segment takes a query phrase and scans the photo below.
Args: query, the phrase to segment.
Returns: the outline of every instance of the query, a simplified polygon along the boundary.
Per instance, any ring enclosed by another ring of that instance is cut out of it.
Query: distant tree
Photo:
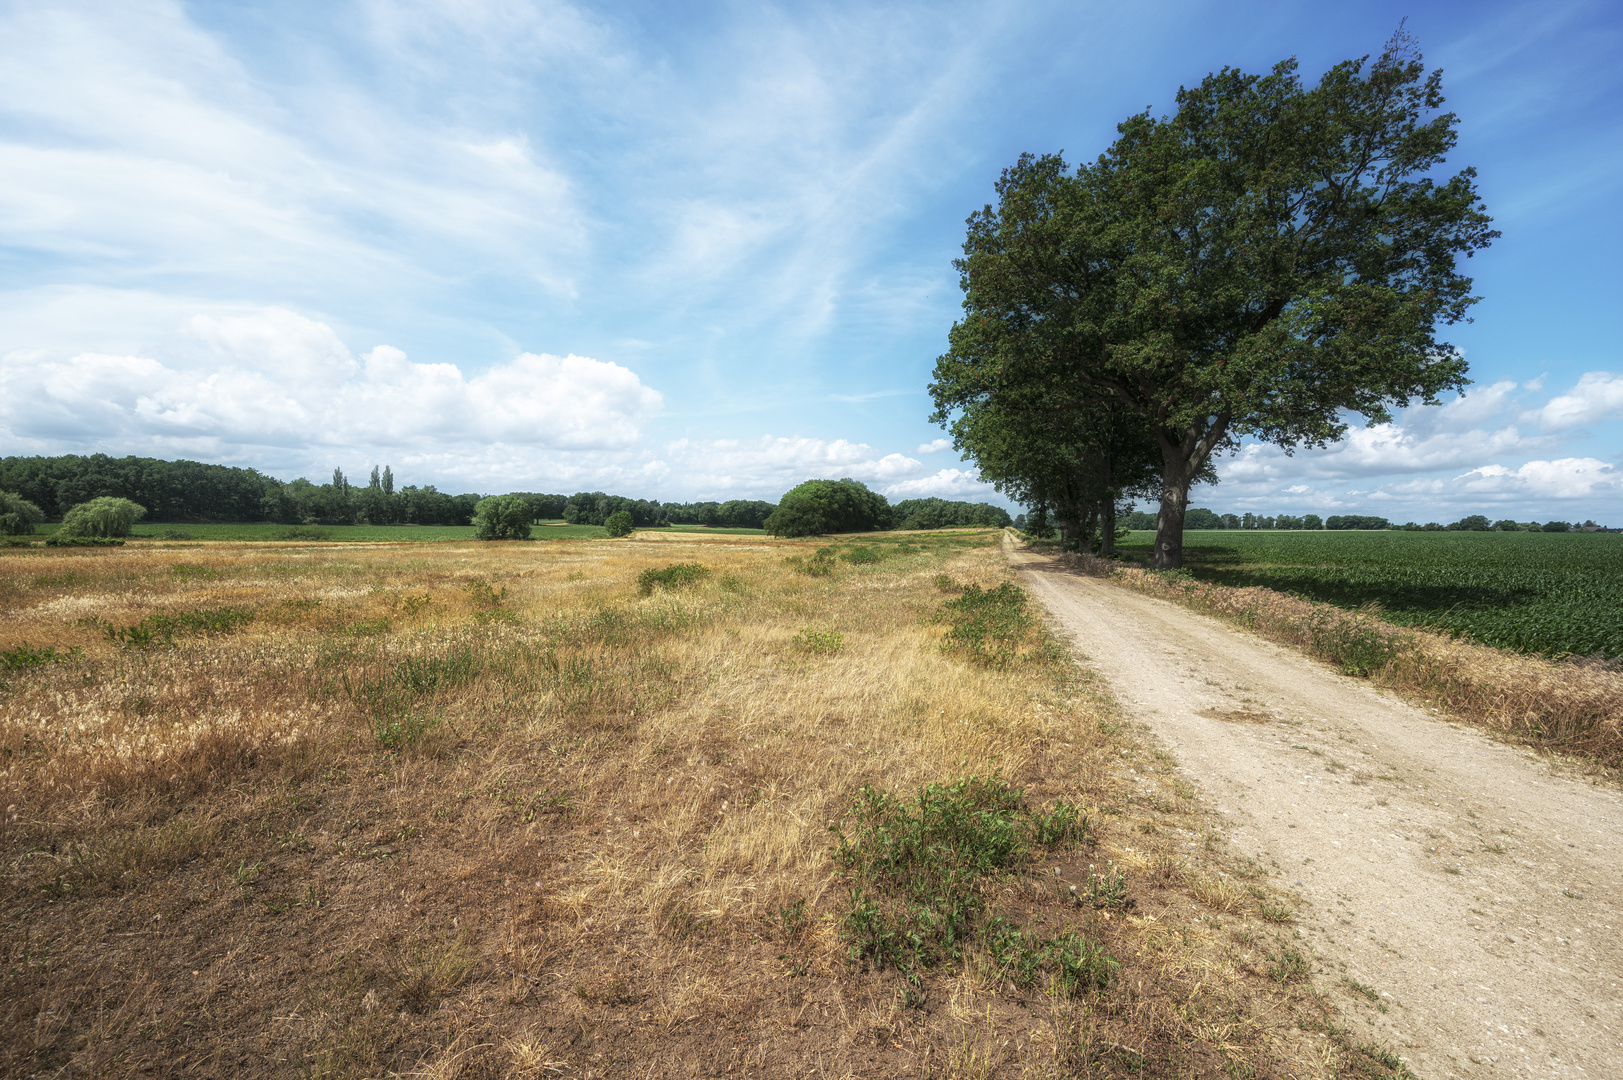
[[[133,523],[145,514],[145,508],[127,499],[103,496],[72,507],[64,516],[59,533],[65,536],[98,537],[129,537]]]
[[[1315,514],[1308,514],[1303,516],[1300,527],[1304,529],[1313,530],[1320,530],[1324,528],[1324,523],[1320,516]]]
[[[890,508],[883,496],[871,491],[863,484],[853,479],[845,478],[838,481],[820,480],[806,481],[784,495],[763,526],[773,535],[791,537],[880,530],[890,527]]]
[[[1494,523],[1493,529],[1497,531],[1523,531],[1523,526],[1517,522],[1509,519],[1504,519]]]
[[[604,525],[610,537],[623,537],[629,535],[635,527],[635,522],[632,513],[623,509],[610,514],[606,519]]]
[[[476,528],[476,537],[481,540],[521,540],[530,538],[531,509],[529,503],[521,496],[506,495],[486,498],[479,501],[476,507],[473,522]]]
[[[1325,528],[1332,530],[1382,530],[1390,528],[1390,522],[1382,517],[1354,515],[1339,515],[1329,517],[1325,522]]]
[[[1551,521],[1545,523],[1542,527],[1542,531],[1547,532],[1568,532],[1572,531],[1571,523],[1560,521]]]
[[[1490,531],[1492,527],[1485,515],[1470,515],[1445,527],[1451,531]]]
[[[0,491],[0,535],[27,535],[35,532],[35,526],[44,520],[44,515],[38,506],[13,492]]]
[[[1186,515],[1185,523],[1187,528],[1194,529],[1214,529],[1222,527],[1220,517],[1213,511],[1203,508],[1190,508]]]

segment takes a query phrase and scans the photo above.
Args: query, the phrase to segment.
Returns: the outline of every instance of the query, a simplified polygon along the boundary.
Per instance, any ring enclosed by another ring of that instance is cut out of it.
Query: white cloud
[[[1392,486],[1392,493],[1399,495],[1436,495],[1453,501],[1474,499],[1563,500],[1586,499],[1623,494],[1623,473],[1608,463],[1588,457],[1530,461],[1516,468],[1489,464],[1448,480],[1419,480]]]
[[[931,454],[940,452],[951,448],[953,444],[950,439],[942,438],[938,438],[923,444],[918,447],[916,452],[922,454]]]
[[[1546,431],[1560,431],[1586,424],[1623,416],[1623,374],[1600,371],[1585,373],[1571,391],[1553,398],[1541,408],[1524,414],[1524,421],[1536,423]]]
[[[453,364],[414,364],[398,349],[382,344],[358,359],[327,325],[281,309],[250,316],[190,318],[185,329],[205,347],[199,354],[159,360],[149,356],[82,353],[66,358],[41,357],[37,352],[15,352],[0,358],[0,429],[8,439],[61,450],[83,450],[87,444],[150,453],[173,447],[230,448],[233,460],[248,446],[296,450],[325,447],[407,452],[430,450],[472,461],[492,445],[570,451],[627,451],[640,439],[643,423],[659,411],[662,396],[621,365],[583,357],[527,353],[469,375]]]
[[[977,469],[944,468],[928,475],[893,484],[882,491],[892,501],[915,498],[935,497],[967,501],[1006,501],[991,485],[981,480]]]

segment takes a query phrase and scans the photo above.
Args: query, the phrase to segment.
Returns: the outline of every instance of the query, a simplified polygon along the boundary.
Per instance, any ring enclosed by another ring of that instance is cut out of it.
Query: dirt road
[[[1275,884],[1300,896],[1300,929],[1316,955],[1315,982],[1341,1006],[1354,1033],[1390,1044],[1419,1077],[1623,1077],[1623,800],[1618,791],[1450,723],[1279,646],[1164,601],[1142,596],[1010,548],[1010,560],[1087,662],[1108,679],[1126,711],[1152,728],[1223,818],[1233,847],[1273,870]],[[1379,1002],[1369,1002],[1353,981],[1375,992]]]

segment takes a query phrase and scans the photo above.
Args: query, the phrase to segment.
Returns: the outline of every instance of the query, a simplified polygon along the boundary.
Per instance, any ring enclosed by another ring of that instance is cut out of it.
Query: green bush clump
[[[521,540],[530,538],[530,527],[535,513],[527,499],[516,495],[486,497],[476,505],[473,523],[476,528],[476,538],[480,540]]]
[[[0,535],[29,535],[34,533],[36,526],[44,520],[44,514],[37,505],[12,492],[0,491]]]
[[[1024,805],[1023,792],[1000,778],[969,776],[948,784],[926,785],[909,801],[871,787],[862,788],[858,802],[834,830],[837,841],[834,856],[847,881],[849,910],[843,922],[852,960],[867,959],[882,967],[893,967],[916,984],[922,971],[944,960],[957,959],[978,940],[994,964],[1017,981],[1034,979],[1039,969],[1051,969],[1064,979],[1064,963],[1082,964],[1080,946],[1070,941],[1061,952],[988,912],[981,881],[1026,866],[1034,848],[1090,838],[1087,822],[1067,806],[1043,816]],[[1094,971],[1103,961],[1093,956]],[[1096,977],[1086,985],[1104,985]]]
[[[873,564],[882,561],[885,554],[875,547],[867,545],[857,545],[841,552],[839,557],[845,561],[855,565]]]
[[[58,535],[73,537],[89,537],[108,538],[129,536],[134,522],[146,514],[145,508],[127,499],[108,496],[102,496],[74,506],[64,516]]]
[[[104,637],[125,648],[172,647],[177,634],[229,633],[250,622],[254,617],[252,610],[235,607],[210,608],[168,614],[154,614],[131,626],[119,627],[110,622],[103,624]]]
[[[710,576],[710,570],[701,564],[673,564],[661,569],[648,568],[640,573],[637,580],[639,595],[650,596],[656,587],[672,590],[686,588]]]
[[[617,538],[629,535],[635,527],[635,522],[632,514],[625,510],[620,510],[608,516],[603,524],[609,536]]]
[[[82,651],[80,647],[74,646],[66,653],[58,652],[54,646],[35,648],[22,645],[10,650],[0,652],[0,669],[11,671],[23,670],[66,662],[79,657]]]
[[[963,653],[978,662],[993,666],[1004,666],[1018,658],[1020,645],[1024,642],[1035,622],[1027,607],[1027,595],[1017,585],[1006,582],[991,590],[983,590],[977,585],[969,585],[960,596],[945,603],[941,612],[950,626],[943,645],[947,650]]]
[[[798,537],[837,533],[877,531],[889,527],[891,514],[889,504],[885,498],[854,479],[846,478],[838,481],[820,480],[806,481],[785,494],[763,524],[767,532],[780,537]]]
[[[102,547],[123,546],[125,542],[122,538],[65,535],[60,532],[47,537],[44,542],[47,547]]]

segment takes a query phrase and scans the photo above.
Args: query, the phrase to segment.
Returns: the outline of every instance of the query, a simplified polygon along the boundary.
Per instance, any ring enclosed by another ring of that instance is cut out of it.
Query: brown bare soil
[[[136,545],[99,551],[18,551],[0,557],[0,1073],[9,1076],[1129,1076],[1386,1075],[1378,1048],[1358,1049],[1296,967],[1296,933],[1260,868],[1227,851],[1195,793],[1090,678],[1034,634],[1000,667],[943,647],[942,604],[965,586],[1010,580],[994,533],[889,546],[882,561],[807,577],[784,563],[814,547],[719,537],[519,545]],[[1077,935],[1119,964],[1107,986],[1071,994],[1050,974],[1018,981],[976,941],[914,980],[853,954],[850,892],[831,837],[867,785],[899,796],[969,775],[1008,779],[1035,812],[1075,803],[1095,838],[1043,851],[979,890],[989,910],[1036,936]],[[1070,888],[1119,869],[1126,877],[1124,906],[1078,902]],[[682,562],[709,570],[688,585],[639,591],[638,574]]]

